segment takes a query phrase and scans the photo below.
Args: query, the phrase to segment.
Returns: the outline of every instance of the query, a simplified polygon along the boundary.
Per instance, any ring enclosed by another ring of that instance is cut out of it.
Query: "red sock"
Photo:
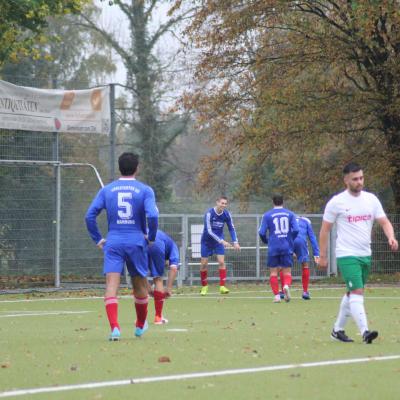
[[[148,296],[144,297],[134,297],[135,302],[135,306],[137,318],[136,323],[136,327],[143,328],[144,325],[147,317],[148,307]]]
[[[283,276],[283,285],[286,285],[291,286],[292,282],[292,276],[290,271],[289,273],[285,273]]]
[[[279,294],[279,288],[278,277],[276,276],[270,276],[270,284],[273,294],[275,295]]]
[[[111,329],[112,331],[115,327],[120,328],[118,322],[118,301],[117,297],[105,297],[104,300],[107,315]]]
[[[155,312],[155,316],[162,318],[162,313],[165,297],[164,293],[163,292],[154,290],[154,296]]]
[[[200,272],[201,282],[202,286],[206,286],[208,285],[207,276],[207,270],[201,270]]]
[[[284,278],[283,271],[280,271],[279,274],[280,278],[281,290],[283,291],[284,282]]]
[[[219,269],[220,285],[221,286],[225,286],[226,274],[226,269]]]
[[[303,268],[302,271],[302,281],[303,291],[306,292],[308,291],[309,280],[310,272],[309,268]]]

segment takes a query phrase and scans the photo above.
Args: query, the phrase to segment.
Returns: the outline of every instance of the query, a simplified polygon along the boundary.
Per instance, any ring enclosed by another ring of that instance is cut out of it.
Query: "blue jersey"
[[[264,214],[261,223],[259,230],[259,236],[264,243],[268,243],[268,255],[274,255],[293,254],[294,240],[298,233],[299,229],[295,215],[293,212],[282,207],[275,207]],[[269,237],[268,240],[266,234],[269,230]]]
[[[176,244],[171,237],[164,232],[158,229],[155,242],[148,249],[148,253],[150,257],[150,272],[152,277],[162,277],[164,273],[166,261],[169,261],[169,267],[174,266],[179,269],[179,250]]]
[[[158,221],[158,210],[155,201],[155,196],[153,191],[150,187],[139,181],[133,178],[120,178],[101,189],[89,207],[85,218],[88,231],[90,235],[96,244],[103,238],[98,228],[96,217],[103,209],[106,209],[108,226],[107,243],[125,243],[134,244],[142,246],[146,245],[145,235],[147,232],[147,222],[149,230],[148,237],[150,241],[154,241],[156,236]]]
[[[230,235],[233,242],[238,242],[237,234],[236,233],[231,215],[226,209],[220,214],[216,213],[215,208],[210,208],[206,213],[204,217],[204,227],[201,239],[202,243],[204,241],[215,244],[221,242],[224,238],[224,224],[227,224]]]
[[[298,241],[303,241],[307,244],[307,237],[310,241],[314,256],[319,256],[319,248],[316,237],[313,230],[311,222],[308,218],[304,217],[297,217],[296,219],[298,223],[299,228],[299,232],[295,240]]]
[[[151,255],[151,249],[155,246],[159,246],[164,249],[164,257],[165,261],[169,261],[169,266],[174,265],[179,267],[179,251],[178,247],[172,238],[164,232],[158,229],[157,233],[155,243],[150,247],[149,252]]]

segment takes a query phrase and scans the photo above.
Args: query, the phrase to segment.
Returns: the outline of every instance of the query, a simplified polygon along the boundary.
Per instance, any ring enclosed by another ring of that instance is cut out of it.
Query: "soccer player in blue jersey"
[[[292,282],[291,269],[293,262],[294,241],[299,231],[299,229],[295,214],[291,211],[283,207],[283,196],[279,195],[275,195],[272,197],[274,208],[266,212],[263,216],[259,230],[259,235],[262,241],[268,245],[268,252],[267,265],[270,269],[270,285],[274,295],[274,302],[280,302],[278,273],[282,268],[283,276],[283,281],[284,297],[286,302],[290,302],[290,286]],[[267,239],[267,231],[269,231],[269,236]]]
[[[226,274],[225,255],[225,248],[233,248],[240,251],[240,247],[231,215],[227,209],[228,199],[224,196],[220,196],[216,202],[216,206],[206,211],[204,218],[204,227],[201,239],[201,262],[200,275],[202,287],[200,292],[204,297],[208,292],[208,257],[216,254],[219,266],[220,290],[220,294],[228,294],[229,290],[225,286]],[[227,224],[233,244],[224,240],[224,224]]]
[[[305,301],[310,299],[310,295],[308,291],[309,279],[310,274],[309,267],[309,255],[308,244],[307,239],[309,239],[311,244],[314,260],[317,265],[319,261],[319,248],[317,240],[314,232],[312,226],[311,221],[305,217],[300,216],[296,218],[299,228],[299,232],[294,242],[294,253],[296,256],[299,263],[301,263],[302,269],[302,280],[303,292],[302,297]]]
[[[103,272],[106,276],[105,307],[111,330],[110,340],[120,340],[120,327],[118,321],[118,303],[117,294],[125,262],[132,281],[137,320],[136,321],[135,336],[140,337],[148,329],[147,318],[148,294],[147,276],[149,271],[148,248],[155,241],[158,224],[158,212],[152,188],[135,179],[139,161],[138,156],[132,153],[123,153],[119,158],[119,169],[122,176],[117,180],[107,185],[101,189],[89,207],[85,217],[87,228],[91,237],[96,244],[104,253],[104,265]],[[100,232],[97,223],[96,218],[104,208],[107,214],[108,231],[105,239]]]
[[[149,248],[150,264],[150,272],[153,279],[154,285],[153,293],[155,309],[155,315],[154,324],[159,325],[168,323],[168,321],[163,315],[164,300],[171,296],[173,284],[176,277],[179,266],[179,250],[177,245],[171,237],[161,230],[158,230],[154,244]],[[167,285],[164,290],[163,279],[166,264],[169,268],[168,272]]]

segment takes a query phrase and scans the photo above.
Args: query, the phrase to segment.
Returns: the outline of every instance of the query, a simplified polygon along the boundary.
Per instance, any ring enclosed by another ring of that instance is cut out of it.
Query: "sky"
[[[125,15],[116,4],[110,6],[108,1],[95,0],[95,4],[102,10],[101,20],[99,21],[99,25],[109,31],[114,31],[117,36],[119,43],[126,45],[130,42],[127,40],[128,28],[128,22]],[[172,60],[181,47],[179,40],[173,34],[168,34],[161,39],[156,49],[157,56],[169,64],[168,70],[181,70],[186,67],[179,65],[175,62],[170,65],[170,58]],[[167,14],[170,4],[163,2],[154,10],[154,17],[150,29],[154,30],[167,19]],[[126,80],[125,68],[117,54],[116,56],[117,71],[113,79],[114,82],[124,84]],[[183,79],[179,79],[180,84],[184,83]]]

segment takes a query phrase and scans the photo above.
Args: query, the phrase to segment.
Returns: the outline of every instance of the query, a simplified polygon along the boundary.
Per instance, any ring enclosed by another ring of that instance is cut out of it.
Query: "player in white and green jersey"
[[[358,327],[365,343],[371,343],[378,335],[378,331],[369,331],[364,304],[364,287],[368,277],[371,263],[371,235],[373,224],[375,220],[380,224],[388,240],[389,247],[393,251],[398,251],[398,243],[395,237],[393,227],[386,215],[379,200],[374,194],[364,191],[364,178],[362,169],[357,163],[349,163],[343,168],[344,180],[346,190],[333,197],[326,205],[320,233],[320,258],[319,262],[321,267],[327,267],[327,256],[328,234],[335,222],[337,229],[336,251],[337,263],[347,287],[347,292],[342,299],[338,316],[331,334],[331,338],[344,342],[354,341],[346,335],[344,329],[348,316],[352,316]]]

